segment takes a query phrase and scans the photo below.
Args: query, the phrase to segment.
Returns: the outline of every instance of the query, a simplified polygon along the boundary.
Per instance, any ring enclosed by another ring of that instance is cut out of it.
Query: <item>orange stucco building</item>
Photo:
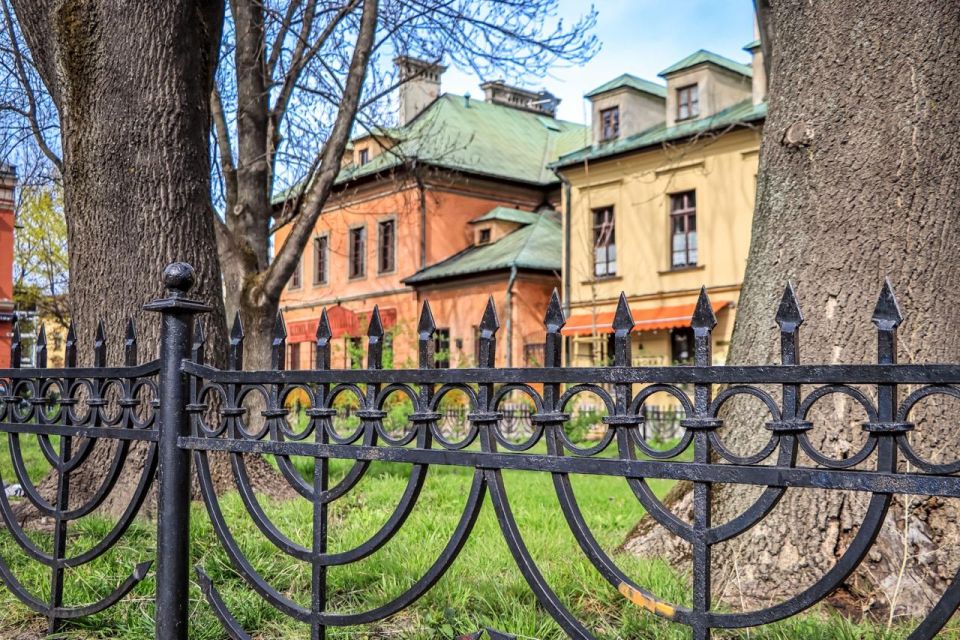
[[[499,82],[484,84],[485,100],[440,93],[441,67],[401,58],[400,71],[414,75],[400,95],[400,126],[356,137],[346,163],[295,274],[280,300],[287,324],[288,368],[312,367],[312,343],[322,309],[326,308],[334,332],[333,367],[357,366],[370,313],[377,305],[391,340],[389,351],[392,367],[416,366],[416,326],[422,301],[429,298],[437,325],[437,367],[465,366],[473,362],[475,333],[488,298],[493,295],[500,315],[501,333],[497,364],[518,366],[535,360],[537,348],[542,342],[542,314],[551,291],[560,284],[561,232],[554,210],[561,201],[559,178],[546,166],[562,154],[583,146],[588,137],[584,126],[555,119],[556,100],[549,93],[525,91]],[[288,229],[280,229],[275,240],[283,243]]]
[[[14,243],[16,173],[14,167],[7,165],[0,165],[0,368],[10,367],[10,349],[12,329],[14,318],[13,283],[13,265]]]

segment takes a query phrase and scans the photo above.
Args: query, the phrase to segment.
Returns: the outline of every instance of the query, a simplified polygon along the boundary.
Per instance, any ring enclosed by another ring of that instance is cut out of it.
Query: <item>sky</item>
[[[745,63],[750,61],[750,55],[741,48],[754,39],[753,24],[753,0],[595,0],[598,17],[595,33],[601,42],[601,50],[592,60],[581,66],[557,65],[546,78],[528,78],[521,84],[532,89],[545,88],[562,99],[557,117],[585,124],[589,113],[588,104],[583,97],[584,93],[623,73],[630,73],[649,80],[662,82],[657,73],[696,50],[705,49]],[[483,96],[477,76],[450,68],[442,77],[442,91],[457,94],[469,93],[479,98]],[[560,0],[560,15],[566,23],[575,21],[589,5],[582,0]]]

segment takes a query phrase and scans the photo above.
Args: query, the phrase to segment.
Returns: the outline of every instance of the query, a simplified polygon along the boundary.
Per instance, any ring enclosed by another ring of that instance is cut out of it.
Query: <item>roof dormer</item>
[[[708,117],[752,97],[752,69],[750,65],[742,64],[720,55],[701,49],[662,71],[659,75],[666,80],[666,126],[672,126],[691,120]]]
[[[630,74],[623,74],[584,95],[590,100],[592,107],[592,141],[594,145],[627,137],[646,130],[663,122],[666,91],[664,86],[639,78]]]

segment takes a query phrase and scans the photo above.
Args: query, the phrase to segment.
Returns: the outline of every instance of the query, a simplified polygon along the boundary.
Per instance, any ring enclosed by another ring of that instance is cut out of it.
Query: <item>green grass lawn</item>
[[[564,636],[537,603],[511,558],[488,500],[471,537],[454,565],[431,591],[407,611],[369,627],[330,630],[331,638],[448,638],[489,626],[527,638],[560,638]],[[564,520],[549,475],[525,472],[504,472],[505,483],[526,542],[548,580],[566,603],[601,638],[687,638],[686,629],[658,619],[628,602],[597,573],[581,553]],[[418,505],[400,533],[384,548],[362,562],[330,569],[330,609],[347,612],[365,610],[386,602],[418,579],[444,546],[462,510],[472,475],[471,469],[432,468]],[[308,629],[280,615],[256,595],[233,570],[214,533],[202,505],[195,505],[192,512],[192,561],[205,567],[238,620],[258,638],[308,638]],[[330,551],[347,550],[366,540],[390,516],[410,472],[401,464],[375,463],[358,488],[332,505]],[[114,550],[92,563],[67,573],[67,605],[85,604],[105,595],[123,580],[138,562],[154,558],[154,523],[143,521],[135,524]],[[620,478],[576,477],[573,482],[583,510],[600,543],[612,553],[644,512]],[[233,493],[222,498],[224,510],[251,563],[281,592],[305,605],[309,600],[310,570],[276,550],[246,517],[241,499]],[[152,575],[120,604],[98,615],[72,623],[58,638],[153,638]],[[748,632],[718,633],[716,637],[862,639],[905,637],[904,631],[854,625],[821,609],[797,619]],[[614,556],[627,573],[662,598],[683,605],[689,604],[689,579],[658,563],[618,554]],[[282,530],[298,542],[310,545],[311,511],[304,500],[267,504],[267,511]],[[16,601],[7,590],[0,587],[0,637],[7,638],[44,629],[46,623]],[[6,533],[0,534],[0,553],[24,583],[44,598],[49,592],[49,576],[44,567],[26,559]],[[192,639],[226,637],[194,582],[191,592]],[[68,551],[72,555],[90,547],[109,530],[110,521],[91,517],[72,528]],[[5,442],[0,449],[0,472],[7,481],[12,477]],[[28,460],[38,477],[43,472],[43,458],[30,446]],[[660,496],[669,489],[669,482],[653,484]],[[343,475],[345,463],[335,462],[334,475]],[[49,537],[37,534],[36,538],[49,546]]]

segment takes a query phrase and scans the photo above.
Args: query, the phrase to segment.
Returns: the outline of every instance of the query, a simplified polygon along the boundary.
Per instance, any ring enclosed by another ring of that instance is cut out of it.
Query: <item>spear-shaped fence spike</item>
[[[19,318],[14,323],[11,342],[10,359],[12,368],[20,368],[22,361],[22,341],[19,323]]]
[[[136,366],[138,357],[137,350],[137,341],[135,325],[132,318],[128,318],[125,334],[124,343],[124,356],[125,366]]]
[[[244,332],[240,312],[237,310],[230,333],[229,344],[228,365],[231,370],[240,370],[243,366],[243,350]]]
[[[429,301],[425,300],[422,306],[417,328],[419,339],[424,340],[432,340],[436,328],[436,324]]]
[[[796,364],[799,358],[798,329],[804,319],[798,303],[795,291],[792,283],[788,282],[784,290],[775,318],[781,332],[781,364]]]
[[[65,345],[65,367],[76,367],[77,363],[77,335],[74,321],[71,318],[66,336]]]
[[[378,305],[375,305],[372,313],[367,332],[368,340],[368,369],[382,369],[384,331]]]
[[[557,289],[554,288],[548,304],[544,319],[545,326],[548,333],[559,333],[566,321]]]
[[[878,364],[891,364],[897,361],[897,340],[896,333],[897,327],[903,322],[903,317],[889,278],[885,278],[873,315],[872,320],[878,331]]]
[[[193,361],[199,364],[203,364],[204,358],[204,347],[206,338],[202,322],[199,317],[195,319],[193,335],[192,352],[192,357]]]
[[[277,312],[272,339],[271,358],[271,368],[281,370],[285,368],[285,360],[284,356],[287,333],[282,312]]]
[[[566,321],[564,315],[559,295],[555,287],[552,293],[547,308],[544,319],[546,334],[544,349],[544,367],[556,367],[561,365],[561,343],[560,332]]]
[[[495,366],[496,348],[496,334],[500,326],[493,298],[494,297],[490,296],[479,326],[479,333],[478,366],[489,368]]]
[[[321,313],[320,319],[318,323],[315,338],[315,368],[322,370],[330,369],[330,341],[332,334],[327,314],[325,307]]]
[[[417,327],[418,337],[418,364],[420,368],[433,368],[435,364],[435,340],[436,323],[430,305],[428,301],[424,301]]]
[[[479,327],[482,331],[486,331],[495,334],[500,327],[500,323],[498,317],[494,300],[492,295],[491,295],[485,308]]]
[[[625,335],[631,332],[635,324],[625,293],[621,292],[615,312],[612,324],[612,327],[616,335]]]
[[[800,309],[794,288],[792,283],[788,282],[784,290],[775,318],[776,322],[782,331],[788,333],[794,331],[803,323],[804,319]]]
[[[105,326],[101,319],[98,323],[94,339],[94,367],[105,367],[107,359],[107,346]]]
[[[372,313],[367,332],[367,336],[373,338],[382,338],[384,335],[384,331],[378,305],[375,305]]]
[[[904,320],[889,277],[886,277],[884,281],[875,309],[873,313],[872,320],[878,329],[890,331],[896,329]]]
[[[717,319],[705,287],[704,285],[701,289],[691,321],[691,327],[697,330],[702,330],[710,331],[717,325]]]
[[[47,343],[45,325],[41,323],[35,345],[35,359],[34,366],[37,368],[45,368],[47,365]]]
[[[631,344],[630,333],[636,325],[625,294],[621,292],[614,315],[612,326],[614,333],[614,342],[613,365],[618,366],[629,366],[631,362]]]

